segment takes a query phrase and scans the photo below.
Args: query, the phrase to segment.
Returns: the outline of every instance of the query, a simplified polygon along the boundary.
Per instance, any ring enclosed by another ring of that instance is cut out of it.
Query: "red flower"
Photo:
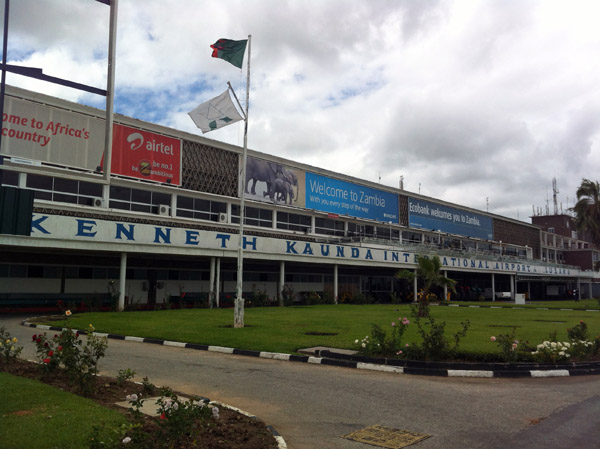
[[[46,364],[49,364],[51,360],[50,358],[46,358],[42,361]]]
[[[49,357],[52,357],[54,355],[54,351],[49,351],[48,354]]]
[[[166,418],[165,412],[163,412],[160,416],[160,418],[161,420],[165,420]]]
[[[45,346],[46,348],[50,346],[49,345],[48,342],[45,342],[44,344],[44,348]]]
[[[32,337],[32,341],[36,341],[37,340],[37,336],[35,333]]]
[[[36,340],[36,343],[41,343],[41,339],[39,336]]]
[[[62,346],[58,346],[57,349],[58,351],[62,351],[63,347]]]

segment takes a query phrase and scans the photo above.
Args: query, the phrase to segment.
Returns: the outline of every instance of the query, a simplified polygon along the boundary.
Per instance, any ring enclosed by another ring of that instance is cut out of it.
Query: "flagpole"
[[[248,35],[248,43],[247,47],[248,51],[247,66],[246,104],[245,118],[244,123],[244,139],[242,161],[241,166],[239,171],[240,175],[240,179],[239,186],[240,190],[239,237],[237,263],[237,279],[236,296],[234,310],[234,328],[240,328],[244,327],[244,299],[242,295],[243,291],[243,266],[244,228],[245,204],[245,192],[247,153],[247,142],[248,124],[249,102],[250,80],[251,39],[251,35]]]

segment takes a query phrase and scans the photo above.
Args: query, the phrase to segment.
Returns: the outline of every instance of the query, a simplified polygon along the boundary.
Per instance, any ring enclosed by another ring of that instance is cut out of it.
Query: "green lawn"
[[[405,316],[412,320],[409,305],[321,305],[295,307],[245,308],[245,329],[232,329],[233,309],[206,309],[170,310],[151,312],[88,313],[72,315],[67,324],[73,328],[86,329],[91,322],[97,331],[125,335],[237,348],[288,353],[295,353],[298,349],[315,346],[322,346],[355,349],[354,341],[371,334],[371,324],[377,324],[390,330],[392,321]],[[559,339],[567,339],[566,330],[583,320],[588,324],[591,338],[600,334],[600,313],[582,310],[564,311],[559,308],[573,308],[573,304],[583,306],[583,302],[554,302],[552,310],[537,310],[530,307],[510,307],[505,303],[470,303],[470,305],[494,305],[502,308],[443,307],[431,306],[432,314],[436,319],[447,323],[446,329],[450,335],[461,328],[461,321],[468,319],[471,323],[469,331],[460,348],[467,351],[480,352],[498,352],[498,346],[490,341],[490,336],[511,333],[516,326],[516,338],[538,345],[555,330]],[[407,342],[418,341],[416,327],[412,322],[403,339]],[[592,301],[584,308],[597,308],[597,301]],[[62,326],[64,322],[47,323]],[[549,307],[544,302],[535,305]]]
[[[89,440],[93,425],[104,423],[117,427],[126,422],[125,417],[116,411],[105,408],[88,399],[83,398],[36,381],[11,375],[6,373],[0,373],[0,416],[2,424],[0,426],[0,446],[4,449],[77,449],[89,446]]]

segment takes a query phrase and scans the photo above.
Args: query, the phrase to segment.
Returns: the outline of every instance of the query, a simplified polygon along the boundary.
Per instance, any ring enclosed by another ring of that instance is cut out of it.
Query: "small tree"
[[[436,255],[430,258],[422,256],[418,257],[417,262],[417,268],[416,273],[409,270],[401,270],[396,273],[395,277],[401,279],[407,279],[414,282],[415,277],[423,282],[423,289],[420,295],[416,299],[419,304],[418,316],[423,317],[428,316],[428,304],[430,291],[434,287],[448,287],[452,292],[456,292],[455,286],[456,281],[442,275],[440,271],[442,265],[439,256]]]
[[[593,240],[596,246],[600,247],[600,185],[596,180],[595,182],[587,179],[583,179],[580,186],[577,190],[576,194],[577,198],[577,202],[571,210],[575,213],[577,229],[583,233],[587,233]]]

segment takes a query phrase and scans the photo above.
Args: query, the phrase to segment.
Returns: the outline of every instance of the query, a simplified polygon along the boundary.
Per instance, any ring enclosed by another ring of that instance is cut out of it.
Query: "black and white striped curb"
[[[174,346],[194,349],[207,350],[215,352],[232,353],[237,353],[239,352],[228,351],[229,348],[199,345],[161,340],[145,338],[125,336],[95,332],[92,333],[95,336],[121,340],[148,343],[159,344],[167,346]],[[257,416],[253,415],[238,408],[218,401],[212,401],[207,398],[203,398],[209,403],[223,407],[244,415],[252,419],[261,420]],[[270,431],[278,445],[278,449],[287,449],[287,445],[284,439],[274,427],[265,423],[266,428]],[[61,332],[68,329],[66,328],[44,325],[37,325],[26,321],[22,321],[22,326],[45,330],[49,330]],[[73,332],[86,333],[83,330],[71,329]]]
[[[600,312],[600,309],[585,309],[563,308],[536,307],[533,307],[532,304],[528,304],[528,307],[521,307],[513,305],[502,306],[490,305],[482,305],[474,304],[476,305],[465,304],[439,303],[434,303],[429,306],[450,307],[482,308],[499,309],[524,310],[545,310],[568,311],[593,312]]]
[[[334,366],[402,374],[406,374],[451,377],[481,377],[485,378],[514,377],[561,377],[600,374],[600,362],[578,362],[558,364],[516,363],[476,363],[411,361],[389,358],[372,358],[363,356],[343,354],[328,350],[317,350],[314,356],[259,351],[172,341],[158,339],[93,332],[94,335],[113,339],[207,351],[277,360]],[[62,331],[67,328],[44,325],[39,325],[23,321],[23,326],[45,330]]]

